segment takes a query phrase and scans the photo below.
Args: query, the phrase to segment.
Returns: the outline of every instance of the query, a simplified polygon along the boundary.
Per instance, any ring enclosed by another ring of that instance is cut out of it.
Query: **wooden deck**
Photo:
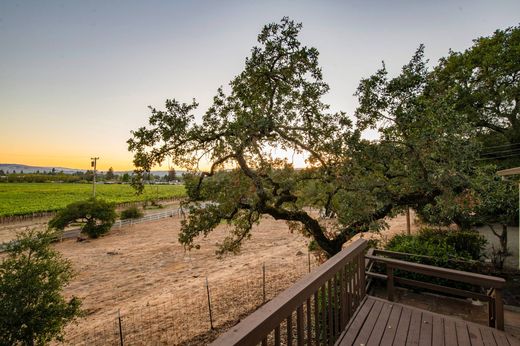
[[[361,304],[336,343],[337,346],[354,345],[433,345],[486,345],[507,346],[520,345],[520,341],[510,335],[496,329],[419,309],[391,302],[371,296],[367,296]]]
[[[358,239],[303,278],[230,329],[213,342],[212,346],[289,345],[358,345],[441,345],[445,346],[460,345],[520,345],[519,340],[503,332],[504,320],[502,296],[505,280],[501,278],[405,261],[393,257],[408,255],[373,249],[367,251],[367,240]],[[488,303],[489,320],[488,324],[496,329],[392,302],[395,283],[467,298],[474,298]],[[412,272],[475,286],[479,290],[462,290],[448,285],[444,286],[395,276],[400,271]],[[383,279],[387,281],[388,300],[367,296],[367,279]],[[386,266],[386,275],[372,270],[374,262]],[[476,293],[485,290],[486,294]]]

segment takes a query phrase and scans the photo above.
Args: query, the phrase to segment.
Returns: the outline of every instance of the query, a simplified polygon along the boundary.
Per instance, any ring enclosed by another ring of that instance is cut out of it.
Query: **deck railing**
[[[380,250],[376,250],[370,249],[367,254],[366,258],[368,260],[366,264],[369,269],[366,274],[370,278],[378,278],[386,280],[388,300],[393,301],[394,297],[394,288],[396,283],[407,286],[416,287],[451,295],[467,298],[477,299],[488,303],[489,322],[489,326],[502,330],[504,329],[504,316],[502,296],[502,289],[505,285],[505,281],[503,278],[444,268],[400,260],[392,257],[397,253]],[[458,288],[450,287],[402,277],[395,276],[395,270],[404,271],[452,281],[456,282],[460,282],[487,289],[486,294]],[[386,274],[377,273],[370,270],[374,263],[382,263],[386,265]]]
[[[365,295],[365,260],[364,256],[367,245],[365,240],[359,239],[310,273],[289,288],[247,317],[216,340],[212,345],[255,345],[259,344],[290,345],[333,345],[343,330]]]

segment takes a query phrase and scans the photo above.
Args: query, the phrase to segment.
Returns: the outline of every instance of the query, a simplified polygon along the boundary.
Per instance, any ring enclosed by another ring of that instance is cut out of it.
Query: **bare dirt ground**
[[[205,281],[207,275],[212,298],[213,319],[216,327],[223,326],[262,304],[262,265],[266,268],[266,295],[268,300],[308,271],[307,240],[299,234],[291,234],[285,223],[266,218],[253,231],[253,236],[245,245],[241,254],[218,259],[215,254],[215,244],[223,239],[227,226],[223,225],[200,242],[201,249],[185,252],[177,240],[180,218],[170,218],[160,221],[137,225],[112,232],[102,239],[80,242],[70,240],[56,245],[57,249],[73,263],[78,275],[67,289],[65,294],[81,297],[87,314],[77,326],[68,328],[69,342],[73,344],[105,344],[108,337],[115,333],[114,321],[118,308],[126,321],[129,332],[128,340],[132,345],[132,336],[136,339],[134,344],[140,344],[145,339],[154,343],[191,343],[189,339],[208,332],[209,323]],[[162,329],[163,338],[154,340],[155,329],[172,327],[170,331]],[[95,334],[106,335],[98,343]],[[153,320],[157,319],[163,320],[158,327]]]
[[[222,329],[261,305],[263,300],[262,265],[266,267],[266,299],[270,299],[307,272],[310,258],[313,266],[317,265],[313,256],[308,256],[306,239],[299,234],[291,233],[285,222],[279,222],[267,217],[252,231],[253,237],[246,242],[242,252],[219,260],[215,254],[215,244],[224,238],[228,226],[222,225],[207,237],[200,240],[201,249],[185,252],[177,240],[180,218],[171,218],[155,222],[137,225],[112,232],[102,239],[80,242],[69,240],[55,246],[73,263],[78,275],[66,292],[69,296],[74,295],[83,298],[83,306],[87,314],[78,325],[68,328],[68,344],[105,344],[109,338],[116,345],[118,336],[117,311],[121,309],[126,344],[139,344],[145,341],[160,344],[195,344],[210,340]],[[364,234],[364,238],[379,238],[385,240],[394,234],[406,231],[406,217],[400,217],[389,221],[390,229],[380,234],[374,233]],[[209,321],[205,280],[207,276],[210,288],[213,320],[216,331],[209,331]],[[412,221],[412,231],[417,230]]]

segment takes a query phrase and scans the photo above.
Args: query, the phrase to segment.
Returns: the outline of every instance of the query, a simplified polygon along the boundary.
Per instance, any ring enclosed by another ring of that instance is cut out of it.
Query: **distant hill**
[[[22,173],[20,172],[27,173],[36,173],[37,171],[41,172],[39,173],[52,172],[53,168],[54,168],[57,173],[63,171],[64,173],[71,174],[77,172],[86,172],[82,169],[75,169],[62,167],[50,167],[32,166],[20,164],[4,164],[0,163],[0,169],[6,172],[13,173],[11,172]]]
[[[59,172],[63,171],[63,173],[68,174],[72,174],[78,172],[85,172],[85,169],[80,169],[60,167],[44,166],[34,166],[19,164],[6,164],[0,163],[0,170],[11,173],[15,172],[16,173],[35,173],[38,171],[41,173],[52,172],[53,168],[55,169],[55,172]],[[157,171],[152,171],[152,174],[160,176],[164,176],[168,174],[168,170],[159,170]],[[113,173],[120,175],[126,173],[130,174],[134,172],[131,170],[129,171],[116,171]],[[186,172],[178,170],[176,174],[182,175]],[[100,173],[104,173],[106,171],[99,171]]]

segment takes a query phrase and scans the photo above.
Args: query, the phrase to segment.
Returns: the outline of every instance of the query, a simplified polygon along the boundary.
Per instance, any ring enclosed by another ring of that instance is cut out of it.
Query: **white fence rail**
[[[159,213],[149,214],[137,219],[129,219],[117,220],[112,227],[112,229],[120,229],[125,226],[160,220],[168,217],[181,216],[185,215],[182,208],[178,208],[176,209],[170,209]],[[81,228],[76,228],[74,229],[70,229],[64,232],[60,239],[67,239],[74,238],[79,236],[81,232]],[[0,244],[0,252],[4,252],[7,243]]]
[[[112,229],[116,228],[120,228],[127,225],[139,224],[140,223],[159,220],[164,218],[178,216],[184,214],[181,208],[176,209],[170,209],[163,212],[151,214],[146,215],[141,218],[137,219],[131,219],[117,220],[112,227]]]

